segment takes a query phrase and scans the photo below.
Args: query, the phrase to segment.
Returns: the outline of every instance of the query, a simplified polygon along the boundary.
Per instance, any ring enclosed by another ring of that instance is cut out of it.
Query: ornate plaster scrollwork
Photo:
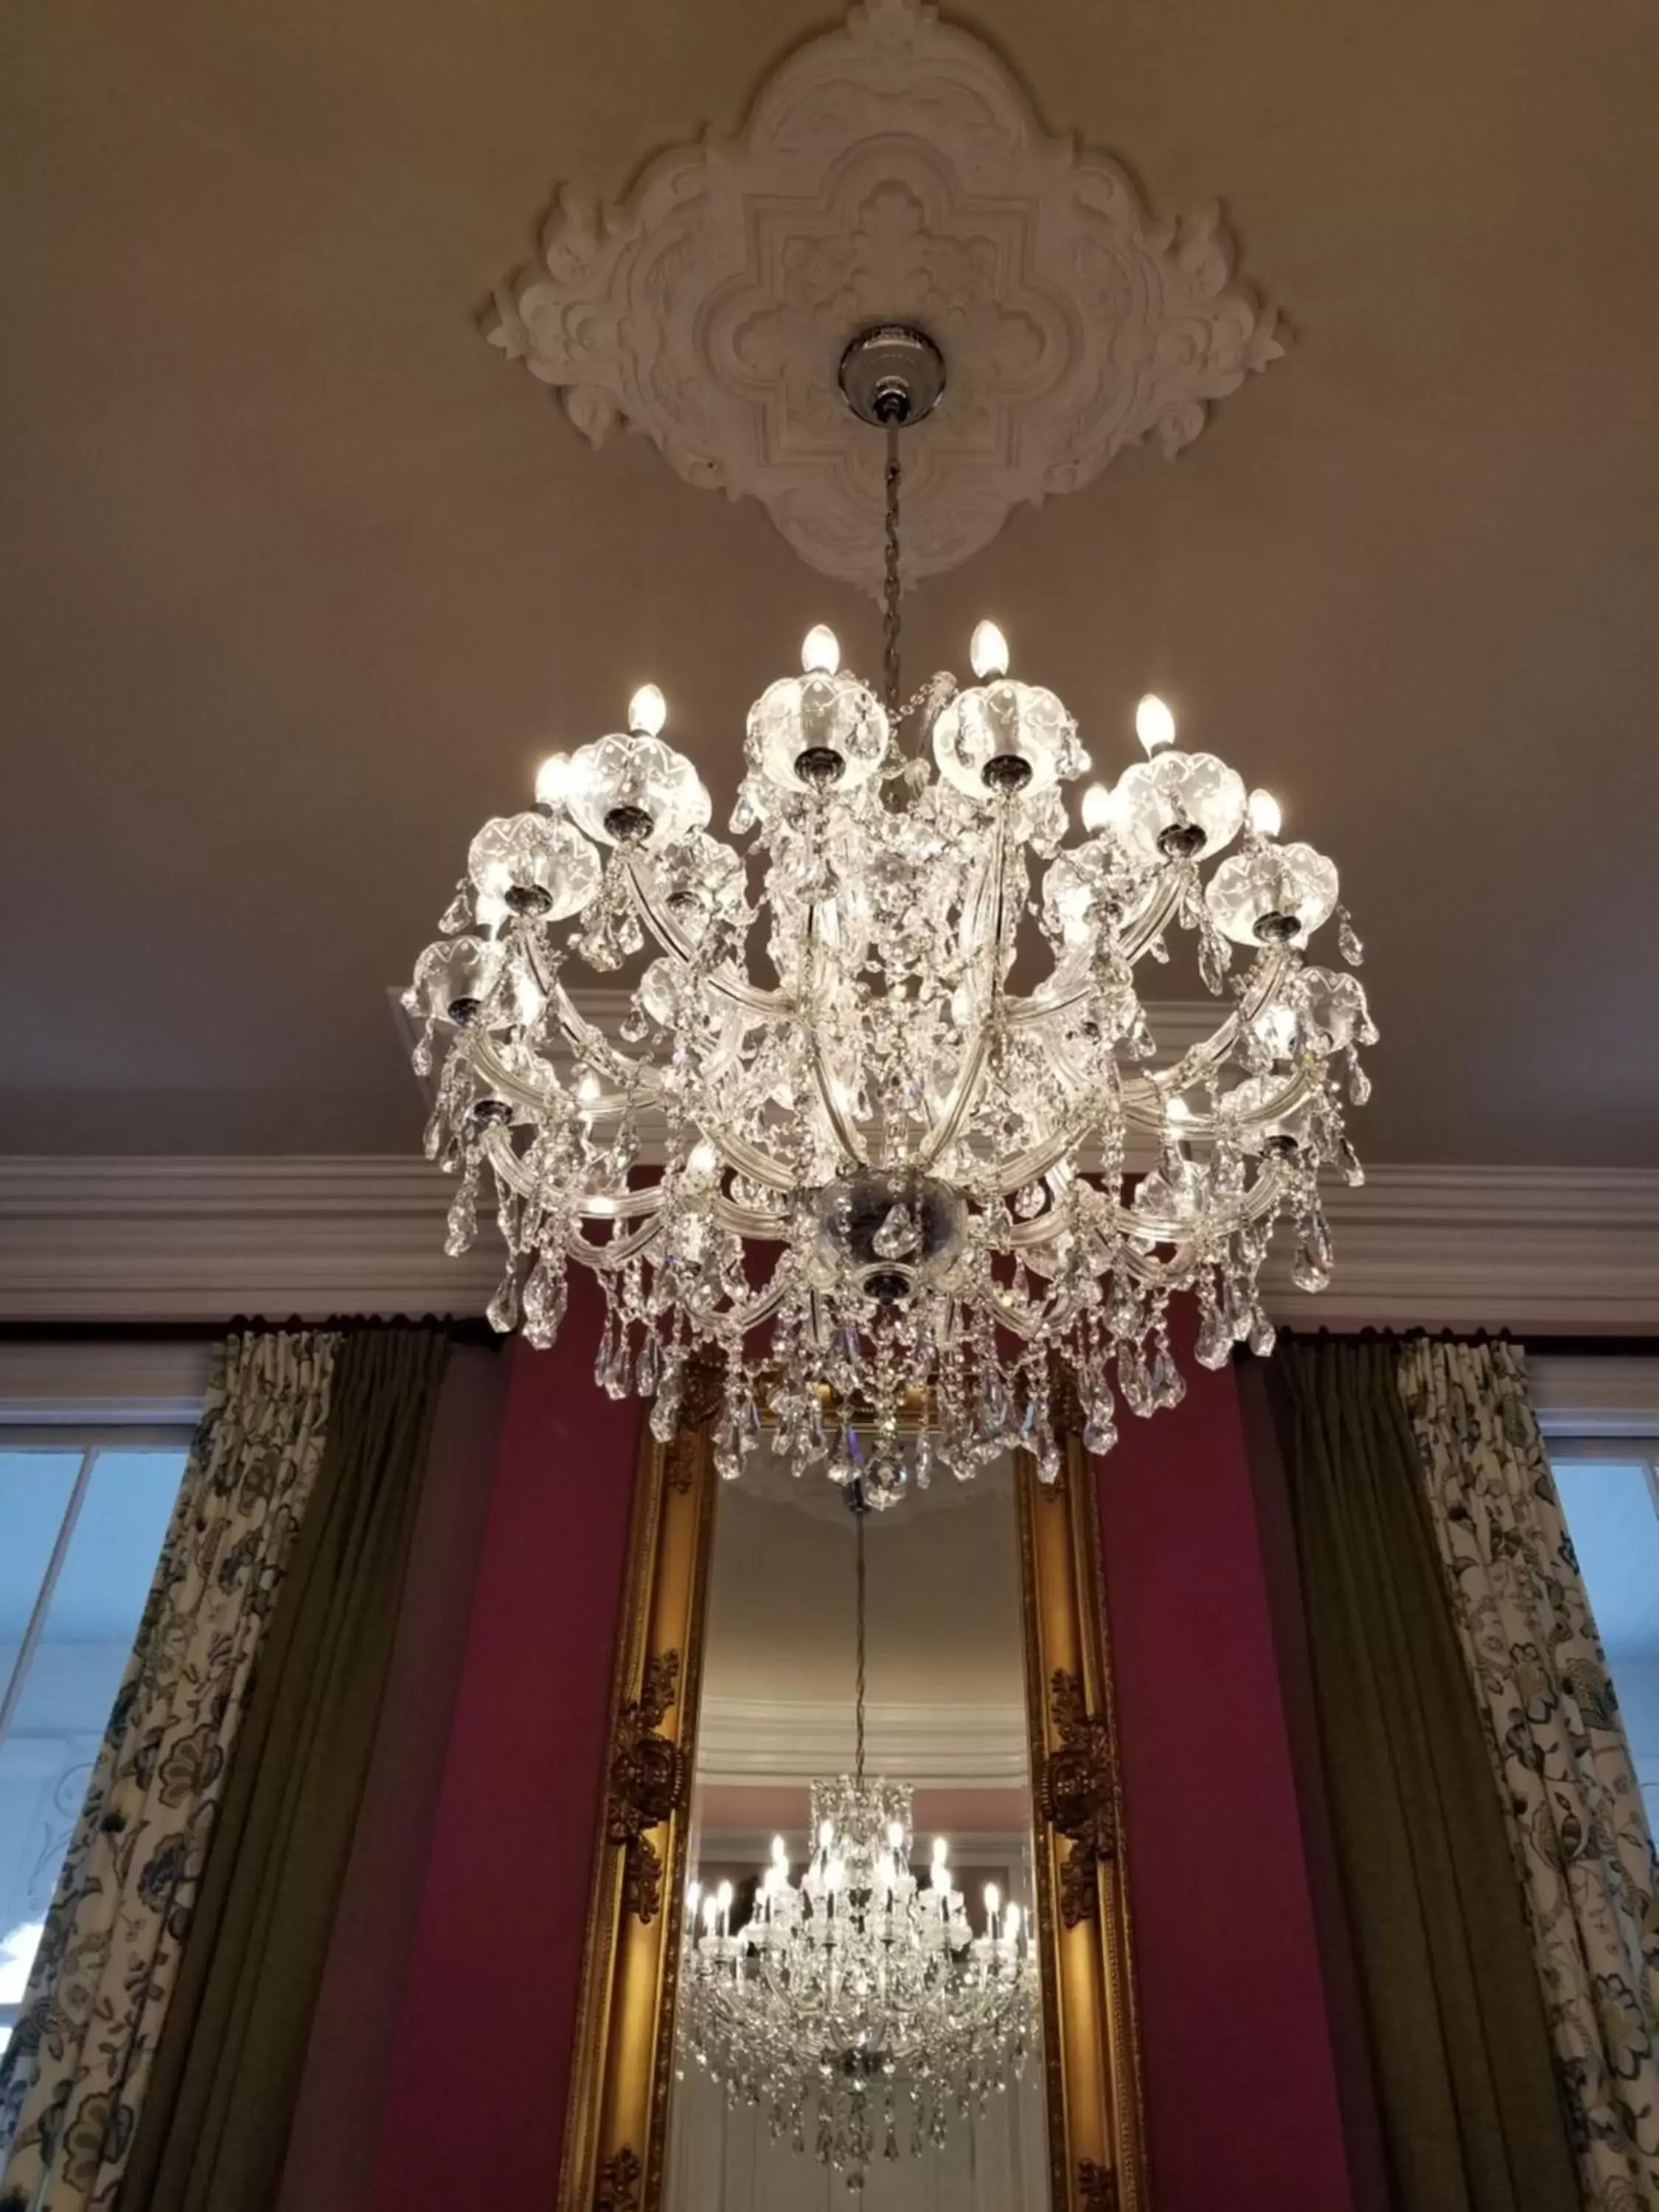
[[[640,2212],[642,2170],[639,2159],[632,2150],[625,2147],[600,2167],[593,2200],[593,2212]]]
[[[1057,1669],[1052,1678],[1050,1711],[1061,1743],[1046,1756],[1037,1784],[1036,1802],[1042,1819],[1070,1844],[1060,1870],[1060,1913],[1068,1929],[1098,1914],[1097,1869],[1116,1856],[1117,1837],[1110,1732],[1105,1721],[1089,1713],[1083,1686],[1077,1674]]]
[[[1083,2160],[1079,2165],[1079,2191],[1080,2212],[1118,2212],[1120,2195],[1115,2171],[1090,2160]]]
[[[678,1695],[681,1660],[678,1651],[667,1651],[647,1662],[639,1698],[624,1703],[619,1713],[611,1766],[607,1820],[610,1841],[624,1850],[622,1896],[623,1910],[648,1925],[661,1907],[663,1870],[659,1856],[648,1834],[684,1805],[689,1779],[685,1758],[678,1746],[657,1731]]]
[[[907,437],[905,580],[958,564],[991,540],[1012,508],[1087,484],[1125,447],[1150,437],[1172,454],[1197,436],[1210,405],[1280,355],[1273,313],[1235,274],[1235,250],[1215,206],[1155,219],[1121,165],[1042,128],[1024,91],[989,47],[921,0],[861,0],[842,27],[797,51],[765,82],[738,137],[709,137],[659,155],[622,202],[601,209],[566,189],[544,236],[542,262],[499,292],[489,340],[561,393],[571,420],[596,447],[620,425],[643,431],[690,483],[760,499],[787,539],[815,568],[874,589],[879,580],[882,446],[839,404],[834,370],[848,339],[869,324],[896,319],[927,329],[949,365],[945,401]]]
[[[667,1449],[665,1474],[670,1487],[684,1496],[694,1485],[701,1455],[706,1447],[706,1431],[722,1401],[722,1370],[710,1358],[694,1356],[684,1369],[678,1426]]]

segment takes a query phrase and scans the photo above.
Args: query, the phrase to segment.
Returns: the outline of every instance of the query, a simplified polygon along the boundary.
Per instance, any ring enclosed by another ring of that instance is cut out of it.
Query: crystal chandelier
[[[653,1397],[655,1433],[672,1434],[686,1359],[702,1347],[724,1367],[715,1456],[728,1477],[758,1443],[764,1398],[780,1454],[890,1497],[941,1459],[959,1475],[1016,1446],[1055,1475],[1053,1385],[1068,1369],[1092,1452],[1111,1448],[1117,1402],[1146,1415],[1184,1394],[1170,1336],[1172,1298],[1196,1300],[1198,1359],[1219,1368],[1238,1342],[1272,1348],[1258,1279],[1278,1224],[1290,1225],[1299,1286],[1323,1288],[1332,1265],[1320,1176],[1363,1180],[1342,1117],[1370,1089],[1356,1052],[1376,1037],[1358,980],[1310,957],[1328,921],[1349,967],[1362,957],[1328,859],[1279,835],[1279,807],[1212,754],[1181,749],[1169,709],[1148,696],[1136,715],[1146,757],[1083,791],[1076,842],[1064,791],[1090,769],[1073,719],[1053,692],[1010,676],[1006,641],[988,622],[974,633],[970,685],[941,674],[901,702],[899,679],[899,432],[937,400],[944,365],[921,333],[883,329],[854,341],[842,364],[843,392],[887,436],[885,665],[881,691],[844,669],[830,631],[810,632],[799,674],[771,684],[750,712],[733,833],[747,837],[760,869],[708,833],[712,802],[692,763],[664,741],[665,700],[650,684],[633,698],[628,727],[544,765],[535,810],[487,822],[471,845],[467,873],[407,993],[423,1074],[446,1043],[427,1146],[458,1179],[447,1249],[465,1250],[488,1184],[507,1256],[490,1320],[544,1346],[559,1328],[572,1261],[597,1273],[607,1304],[596,1374],[608,1392]],[[1221,1002],[1213,1034],[1162,1066],[1136,969],[1167,961],[1172,934],[1190,937],[1203,985]],[[586,1018],[573,967],[613,974],[648,951],[617,1036]],[[926,1386],[935,1417],[919,1443],[901,1441],[903,1401]],[[1048,972],[1018,989],[1012,971],[1042,945]],[[858,1407],[867,1450],[836,1413]]]
[[[877,2148],[889,2160],[946,2141],[951,2119],[968,2118],[1022,2071],[1038,2018],[1038,1970],[1019,1907],[986,1886],[983,1932],[975,1935],[950,1872],[948,1843],[935,1839],[927,1881],[919,1883],[912,1872],[912,1790],[865,1773],[866,1592],[863,1483],[854,1481],[846,1492],[856,1516],[857,1671],[854,1773],[811,1785],[811,1828],[817,1844],[799,1884],[793,1881],[782,1837],[757,1882],[751,1916],[734,1930],[730,1882],[705,1895],[694,1880],[688,1891],[677,2031],[682,2051],[720,2085],[732,2105],[765,2108],[773,2136],[816,2155],[859,2191]]]

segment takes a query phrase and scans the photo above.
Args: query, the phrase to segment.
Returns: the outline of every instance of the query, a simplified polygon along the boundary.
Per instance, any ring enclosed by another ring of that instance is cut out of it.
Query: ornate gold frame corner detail
[[[1082,1444],[1074,1406],[1055,1407],[1066,1454],[1060,1481],[1043,1486],[1030,1460],[1020,1458],[1018,1478],[1027,1698],[1034,1786],[1037,1923],[1042,1957],[1044,2046],[1054,2212],[1152,2212],[1137,2005],[1122,1838],[1121,1795],[1093,1469]]]
[[[602,1805],[556,2212],[641,2212],[660,2201],[679,1954],[714,1483],[710,1433],[717,1395],[711,1378],[696,1365],[687,1370],[679,1427],[666,1447],[646,1432],[637,1477],[613,1697],[607,1787]]]

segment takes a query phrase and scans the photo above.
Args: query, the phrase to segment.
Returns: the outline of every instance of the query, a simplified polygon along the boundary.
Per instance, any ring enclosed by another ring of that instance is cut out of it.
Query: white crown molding
[[[867,1764],[872,1771],[899,1774],[918,1789],[1024,1786],[1030,1775],[1025,1716],[1018,1705],[870,1705],[866,1715]],[[705,1695],[698,1713],[698,1782],[707,1785],[797,1783],[847,1770],[852,1755],[852,1716],[848,1702],[750,1699]]]
[[[98,1428],[193,1426],[199,1417],[210,1376],[212,1348],[206,1340],[23,1342],[0,1342],[0,1425]]]
[[[449,1183],[419,1157],[189,1158],[0,1158],[0,1318],[11,1321],[220,1320],[239,1312],[317,1316],[333,1311],[482,1313],[499,1270],[488,1236],[464,1261],[447,1261],[441,1248]],[[1336,1264],[1332,1289],[1316,1299],[1293,1290],[1281,1267],[1268,1276],[1268,1304],[1279,1321],[1299,1326],[1505,1327],[1520,1332],[1659,1334],[1659,1170],[1382,1166],[1364,1189],[1328,1194]]]
[[[1659,1435],[1659,1340],[1656,1340],[1654,1357],[1604,1358],[1557,1353],[1528,1359],[1528,1390],[1544,1435],[1553,1437],[1651,1439]]]
[[[572,422],[596,447],[618,425],[644,432],[690,484],[760,499],[790,544],[821,571],[877,587],[883,441],[850,417],[833,386],[835,364],[861,328],[896,320],[923,327],[946,357],[947,393],[937,413],[907,435],[906,580],[956,565],[988,544],[1012,507],[1087,484],[1124,448],[1150,436],[1171,454],[1198,435],[1212,404],[1281,354],[1273,315],[1234,275],[1235,252],[1216,207],[1155,219],[1121,164],[1043,129],[1022,88],[991,48],[920,0],[864,0],[839,27],[796,50],[762,86],[737,138],[710,136],[659,155],[620,204],[599,208],[567,188],[544,237],[542,261],[499,293],[489,341],[561,393]]]

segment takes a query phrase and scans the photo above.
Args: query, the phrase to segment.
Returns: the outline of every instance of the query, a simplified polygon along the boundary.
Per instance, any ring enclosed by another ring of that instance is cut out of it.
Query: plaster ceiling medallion
[[[546,233],[542,262],[499,294],[490,341],[559,392],[572,421],[596,447],[620,425],[645,432],[690,483],[762,500],[785,538],[816,568],[873,590],[880,585],[881,453],[839,401],[835,370],[850,339],[872,325],[897,322],[924,330],[950,362],[949,390],[908,442],[905,581],[955,566],[989,543],[1012,507],[1087,484],[1124,448],[1150,437],[1171,455],[1196,438],[1210,405],[1281,354],[1273,314],[1235,274],[1235,251],[1215,206],[1154,219],[1123,167],[1042,129],[1020,86],[987,45],[918,0],[865,0],[842,27],[798,50],[765,82],[738,138],[709,136],[654,159],[623,202],[596,209],[567,189]]]

